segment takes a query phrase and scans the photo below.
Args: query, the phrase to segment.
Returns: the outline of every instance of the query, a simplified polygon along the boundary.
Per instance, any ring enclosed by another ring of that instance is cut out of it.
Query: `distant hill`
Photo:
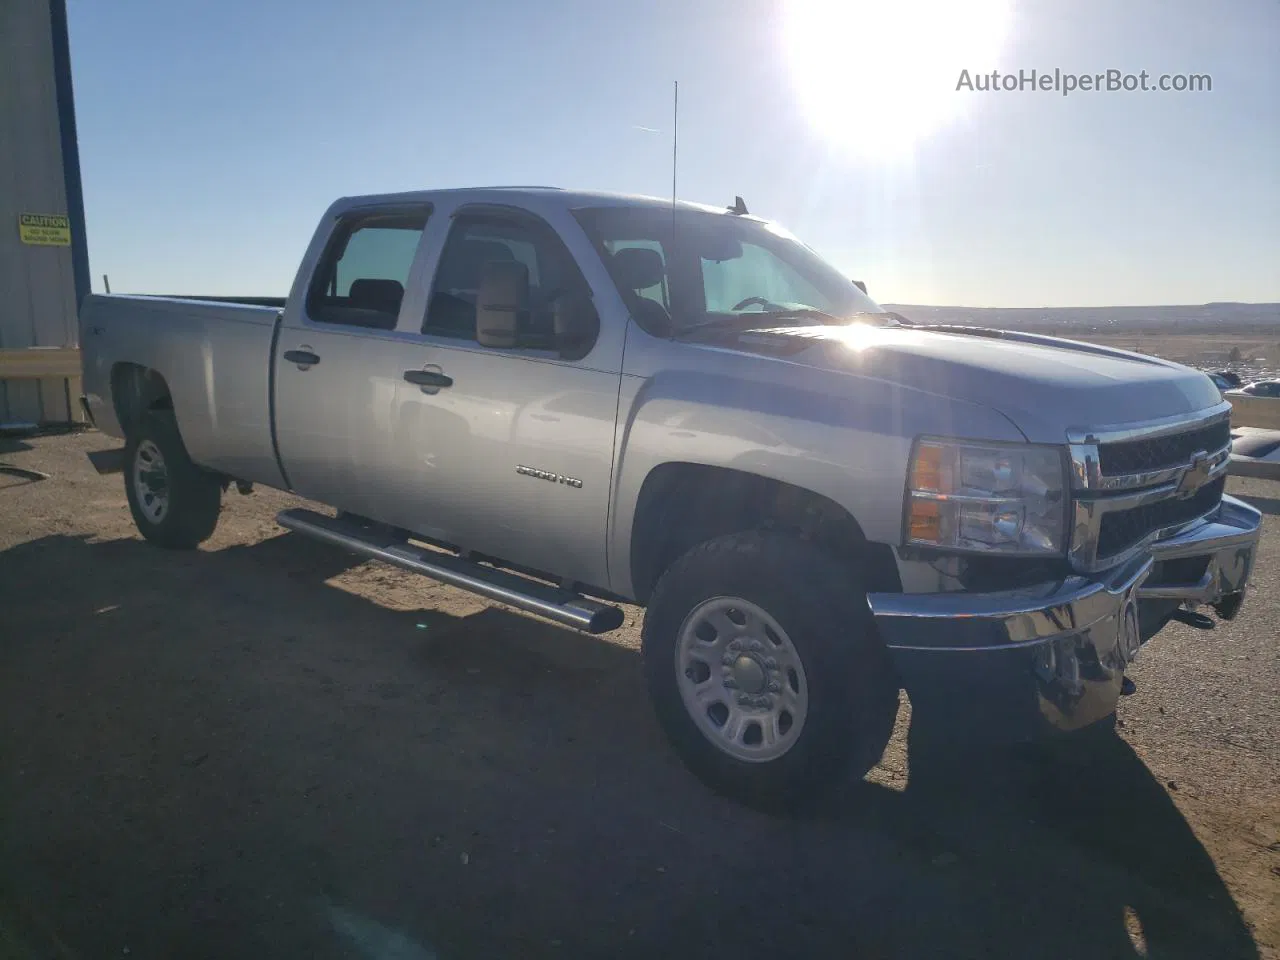
[[[940,323],[944,322],[1009,329],[1048,331],[1069,329],[1077,336],[1084,332],[1103,333],[1141,331],[1169,333],[1266,335],[1273,332],[1280,336],[1280,303],[1246,303],[1217,302],[1198,305],[1113,306],[1109,307],[992,308],[899,304],[883,305],[911,320]]]

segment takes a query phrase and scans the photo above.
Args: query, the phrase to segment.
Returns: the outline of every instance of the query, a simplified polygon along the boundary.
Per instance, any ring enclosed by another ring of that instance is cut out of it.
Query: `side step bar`
[[[385,532],[367,528],[349,520],[332,518],[304,509],[292,509],[279,513],[276,521],[285,528],[486,597],[539,615],[565,625],[593,634],[603,633],[620,627],[624,621],[623,611],[618,607],[586,598],[570,591],[444,553],[416,546]]]

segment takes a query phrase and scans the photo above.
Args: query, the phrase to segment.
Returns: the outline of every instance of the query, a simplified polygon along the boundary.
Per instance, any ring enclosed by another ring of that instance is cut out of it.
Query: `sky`
[[[465,0],[221,0],[67,0],[93,289],[109,274],[114,292],[283,295],[323,209],[342,195],[459,186],[538,184],[670,196],[672,175],[672,84],[680,81],[678,195],[683,199],[726,205],[742,194],[752,212],[780,222],[883,302],[980,306],[1086,306],[1280,300],[1280,1],[1126,0],[900,0],[645,0]],[[1211,75],[1211,92],[989,91],[957,89],[962,73],[1054,71]]]

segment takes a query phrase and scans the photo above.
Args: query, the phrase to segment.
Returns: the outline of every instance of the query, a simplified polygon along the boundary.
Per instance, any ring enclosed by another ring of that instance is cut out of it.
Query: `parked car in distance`
[[[284,527],[595,634],[622,626],[621,601],[644,605],[643,670],[659,721],[686,765],[714,788],[748,801],[792,802],[879,760],[905,685],[920,718],[960,738],[1010,740],[1079,729],[1111,716],[1142,643],[1175,618],[1202,628],[1239,612],[1254,560],[1261,514],[1224,493],[1230,446],[1229,407],[1207,375],[1169,361],[1041,335],[901,320],[784,229],[745,211],[640,197],[515,187],[432,191],[339,199],[322,217],[285,302],[230,302],[90,295],[80,311],[86,407],[102,431],[122,439],[126,495],[142,536],[167,548],[192,548],[212,535],[225,490],[264,483],[337,508],[338,517],[292,508],[278,517]]]
[[[1233,378],[1224,373],[1213,372],[1207,374],[1219,389],[1220,392],[1225,392],[1239,386],[1240,382],[1238,377]]]
[[[1246,394],[1250,396],[1272,398],[1280,398],[1280,380],[1264,380],[1253,382],[1249,384],[1235,388],[1239,393]]]

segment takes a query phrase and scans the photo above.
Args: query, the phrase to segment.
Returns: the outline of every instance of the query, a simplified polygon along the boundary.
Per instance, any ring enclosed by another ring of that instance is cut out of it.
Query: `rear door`
[[[378,344],[377,383],[388,392],[376,410],[389,428],[379,434],[384,446],[369,495],[377,502],[379,518],[470,550],[598,586],[607,585],[606,540],[623,331],[605,323],[591,346],[568,358],[551,349],[481,347],[476,341],[475,300],[481,268],[490,260],[516,260],[528,266],[532,303],[545,305],[566,289],[593,294],[559,233],[527,212],[464,207],[452,216],[420,314],[402,317],[399,345]]]
[[[281,461],[292,489],[304,496],[359,514],[376,515],[379,505],[373,494],[382,446],[376,431],[385,431],[398,387],[398,376],[380,374],[377,358],[398,348],[396,327],[415,258],[430,212],[429,206],[422,204],[366,208],[340,216],[329,236],[304,295],[291,298],[274,355],[274,420]]]

